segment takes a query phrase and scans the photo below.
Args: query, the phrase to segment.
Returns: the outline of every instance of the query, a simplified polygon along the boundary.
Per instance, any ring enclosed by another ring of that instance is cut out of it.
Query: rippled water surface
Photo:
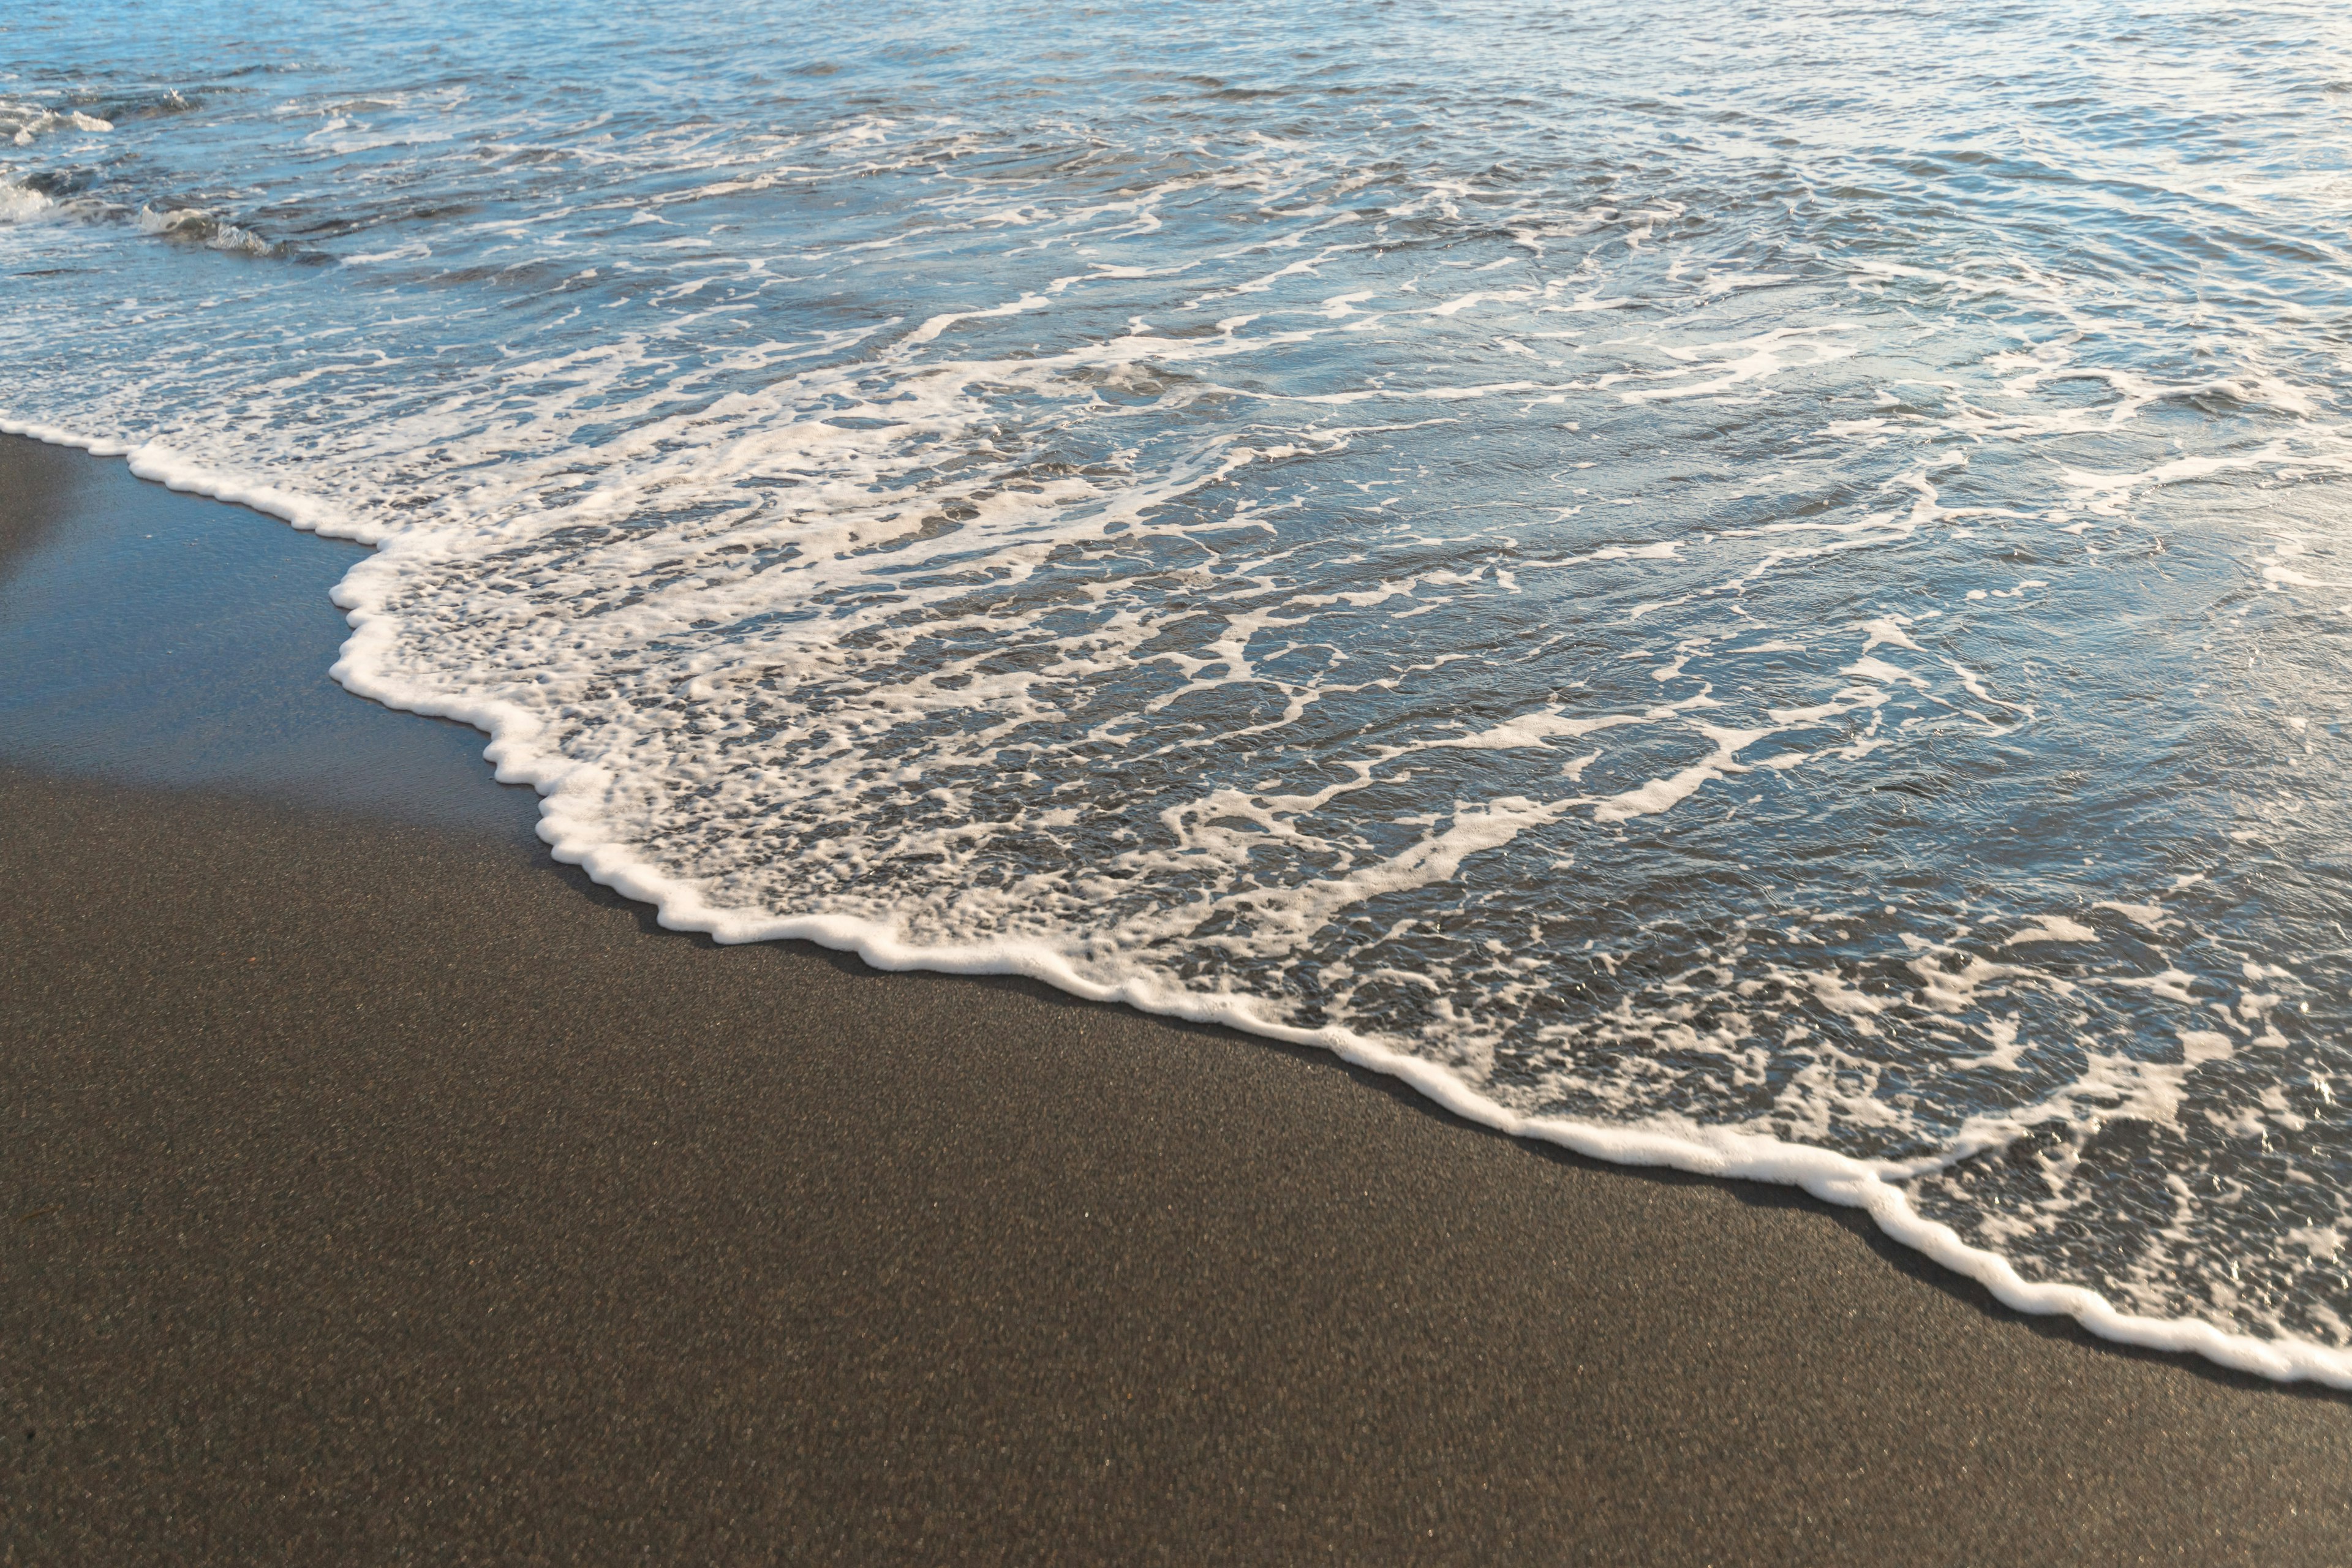
[[[383,543],[339,591],[360,629],[339,672],[358,691],[494,728],[503,768],[541,784],[559,851],[723,937],[813,933],[889,962],[1024,968],[1078,990],[1325,1039],[1501,1122],[1612,1153],[1807,1180],[2022,1302],[2273,1373],[2352,1381],[2352,454],[2343,394],[2352,324],[2352,23],[2336,5],[1415,5],[1070,6],[67,5],[30,0],[0,22],[0,403],[10,426],[122,451],[143,471]]]

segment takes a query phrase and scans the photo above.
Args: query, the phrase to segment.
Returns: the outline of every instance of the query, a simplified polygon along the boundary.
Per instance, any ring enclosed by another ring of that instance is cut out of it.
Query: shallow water
[[[81,453],[0,434],[0,766],[177,790],[193,789],[404,820],[513,846],[534,847],[539,799],[530,789],[492,784],[482,764],[478,731],[356,701],[327,678],[343,631],[325,597],[363,548],[296,535],[273,520],[151,485]]]
[[[2345,427],[2352,23],[2326,5],[1606,6],[669,7],[639,18],[579,6],[168,7],[105,16],[37,0],[0,34],[0,402],[8,427],[131,455],[133,469],[382,545],[337,590],[359,628],[337,673],[355,691],[493,728],[502,775],[538,783],[557,852],[722,938],[814,934],[892,964],[1022,969],[1078,990],[1332,1044],[1488,1121],[1602,1153],[1803,1181],[2023,1304],[2268,1373],[2352,1383],[2352,934],[2344,725],[2352,719],[2352,445]]]

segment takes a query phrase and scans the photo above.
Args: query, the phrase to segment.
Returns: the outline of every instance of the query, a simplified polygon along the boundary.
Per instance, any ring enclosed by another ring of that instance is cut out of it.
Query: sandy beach
[[[715,948],[550,861],[488,773],[376,768],[328,809],[230,777],[162,784],[96,742],[44,752],[18,725],[0,780],[7,1201],[0,1288],[7,1474],[0,1562],[840,1562],[2340,1563],[2352,1534],[2352,1399],[2103,1344],[2066,1322],[2022,1319],[1837,1212],[1785,1191],[1612,1169],[1486,1134],[1328,1058],[1066,999],[1031,984],[890,974],[802,945]],[[0,441],[0,568],[20,586],[128,505],[167,507],[291,563],[278,596],[331,649],[341,626],[314,586],[350,554],[260,518],[139,486],[115,464]],[[358,723],[449,751],[438,726],[331,692]],[[280,740],[319,662],[286,664],[287,700],[247,717]]]

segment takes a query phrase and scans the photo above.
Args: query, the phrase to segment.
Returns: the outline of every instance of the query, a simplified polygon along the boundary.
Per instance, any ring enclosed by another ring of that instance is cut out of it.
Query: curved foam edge
[[[163,484],[167,489],[238,504],[287,522],[299,530],[378,546],[388,537],[384,530],[362,523],[341,510],[281,488],[251,482],[197,463],[158,443],[134,443],[83,436],[56,426],[12,419],[0,414],[0,433],[31,438],[47,444],[78,448],[100,457],[122,457],[135,477]]]
[[[510,704],[454,702],[377,676],[367,656],[391,640],[392,627],[368,589],[372,560],[358,563],[332,595],[354,630],[330,674],[351,691],[390,707],[467,722],[492,737],[484,752],[500,783],[530,783],[541,794],[540,833],[557,860],[580,866],[593,880],[654,908],[664,929],[702,932],[727,945],[793,939],[855,954],[876,970],[1024,976],[1077,996],[1328,1051],[1348,1063],[1399,1079],[1456,1117],[1511,1136],[1549,1143],[1601,1162],[1797,1187],[1825,1202],[1864,1210],[1887,1237],[1982,1286],[2000,1303],[2022,1313],[2071,1317],[2101,1339],[2165,1352],[2197,1355],[2221,1366],[2281,1382],[2306,1381],[2352,1390],[2352,1351],[2227,1332],[2207,1322],[2127,1313],[2085,1287],[2029,1281],[1999,1255],[1967,1244],[1951,1227],[1922,1217],[1893,1182],[1915,1167],[1868,1162],[1761,1135],[1693,1124],[1612,1126],[1519,1113],[1486,1098],[1444,1068],[1338,1026],[1308,1030],[1262,1016],[1247,994],[1188,993],[1138,978],[1112,985],[1085,978],[1051,949],[1033,942],[930,948],[906,942],[890,927],[845,916],[764,916],[711,906],[694,884],[670,877],[600,837],[583,802],[603,796],[610,779],[604,770],[537,751],[538,721]],[[102,439],[0,416],[0,432],[129,460],[132,473],[181,490],[247,506],[310,531],[381,545],[387,534],[303,495],[218,472],[159,446]]]

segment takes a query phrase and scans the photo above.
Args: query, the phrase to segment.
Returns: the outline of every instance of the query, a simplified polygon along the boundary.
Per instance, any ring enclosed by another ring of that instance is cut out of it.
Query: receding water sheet
[[[2269,1374],[2352,1384],[2352,445],[2345,425],[2352,22],[2335,5],[1394,5],[678,8],[657,21],[586,5],[381,6],[360,32],[298,6],[236,7],[145,34],[32,0],[0,89],[0,428],[128,457],[133,472],[378,545],[335,589],[355,628],[335,673],[356,693],[488,729],[502,778],[538,784],[556,852],[721,940],[812,936],[888,965],[1021,971],[1078,992],[1332,1046],[1478,1119],[1612,1157],[1801,1182],[2025,1306]]]

